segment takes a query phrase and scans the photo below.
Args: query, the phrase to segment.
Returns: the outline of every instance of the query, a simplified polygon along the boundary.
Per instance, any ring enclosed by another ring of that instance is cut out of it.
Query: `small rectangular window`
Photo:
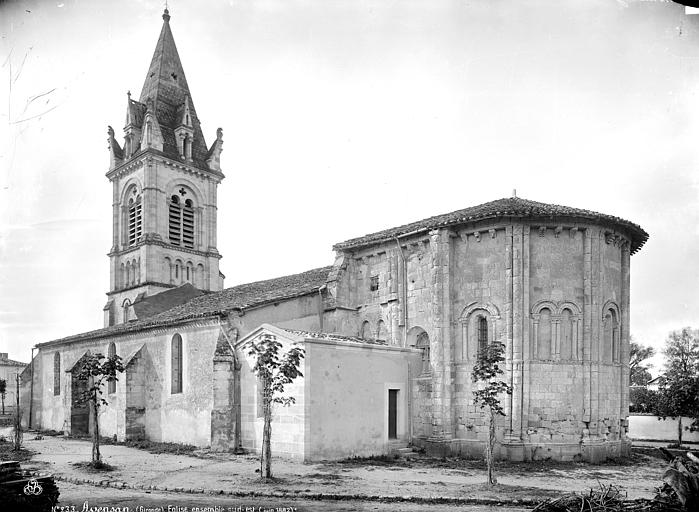
[[[378,275],[376,276],[372,276],[370,279],[370,291],[378,291],[379,289],[379,277]]]

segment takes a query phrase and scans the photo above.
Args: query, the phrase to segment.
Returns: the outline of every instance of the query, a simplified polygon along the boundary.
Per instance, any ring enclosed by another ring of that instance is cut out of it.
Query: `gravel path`
[[[87,441],[46,436],[41,440],[33,440],[34,434],[26,434],[24,446],[38,453],[24,467],[51,472],[64,479],[103,481],[110,484],[125,483],[128,487],[153,486],[157,489],[198,490],[262,494],[275,493],[305,495],[315,494],[441,498],[495,500],[499,499],[522,500],[545,498],[572,491],[585,492],[602,484],[613,484],[626,488],[629,498],[652,497],[664,469],[664,461],[640,454],[625,464],[547,463],[500,463],[495,471],[500,484],[495,489],[484,486],[484,470],[480,461],[446,460],[419,458],[394,462],[350,461],[307,464],[279,459],[273,460],[273,471],[276,481],[272,483],[261,483],[255,470],[260,466],[255,457],[217,454],[189,455],[152,454],[145,451],[118,445],[106,445],[101,447],[104,462],[115,467],[115,471],[95,473],[73,464],[90,460],[91,443]]]

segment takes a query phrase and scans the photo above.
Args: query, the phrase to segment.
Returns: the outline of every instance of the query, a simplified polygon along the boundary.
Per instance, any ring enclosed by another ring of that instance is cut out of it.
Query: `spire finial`
[[[165,4],[165,8],[162,17],[164,21],[169,23],[170,17],[168,7],[168,3],[166,0]]]

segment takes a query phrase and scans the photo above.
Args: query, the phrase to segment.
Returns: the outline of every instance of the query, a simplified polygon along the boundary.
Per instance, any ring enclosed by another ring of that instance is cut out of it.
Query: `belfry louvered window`
[[[174,245],[190,248],[194,248],[194,232],[195,228],[194,213],[194,207],[191,199],[187,199],[182,202],[179,196],[173,195],[169,203],[169,241]]]
[[[135,245],[140,239],[142,235],[142,205],[141,198],[139,195],[138,197],[129,199],[128,214],[128,234],[129,246]]]

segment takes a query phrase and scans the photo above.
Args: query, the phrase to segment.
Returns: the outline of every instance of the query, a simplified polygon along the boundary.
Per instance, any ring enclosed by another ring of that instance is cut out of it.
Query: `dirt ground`
[[[31,433],[25,437],[25,447],[37,453],[22,467],[51,472],[62,477],[126,483],[132,486],[156,486],[160,489],[194,489],[270,493],[313,493],[370,496],[408,496],[424,498],[446,497],[494,499],[543,499],[571,491],[586,492],[603,484],[613,484],[624,488],[630,499],[652,497],[666,465],[662,460],[645,454],[635,454],[630,460],[600,464],[543,462],[525,463],[498,463],[496,469],[499,485],[488,489],[484,484],[484,462],[458,459],[437,459],[420,456],[415,458],[391,460],[381,459],[364,459],[306,464],[277,458],[273,462],[274,483],[262,483],[257,472],[259,463],[256,457],[209,453],[200,451],[190,455],[155,454],[121,445],[102,446],[103,461],[116,469],[108,472],[96,472],[77,463],[89,460],[91,445],[89,441],[47,436],[37,441]]]

